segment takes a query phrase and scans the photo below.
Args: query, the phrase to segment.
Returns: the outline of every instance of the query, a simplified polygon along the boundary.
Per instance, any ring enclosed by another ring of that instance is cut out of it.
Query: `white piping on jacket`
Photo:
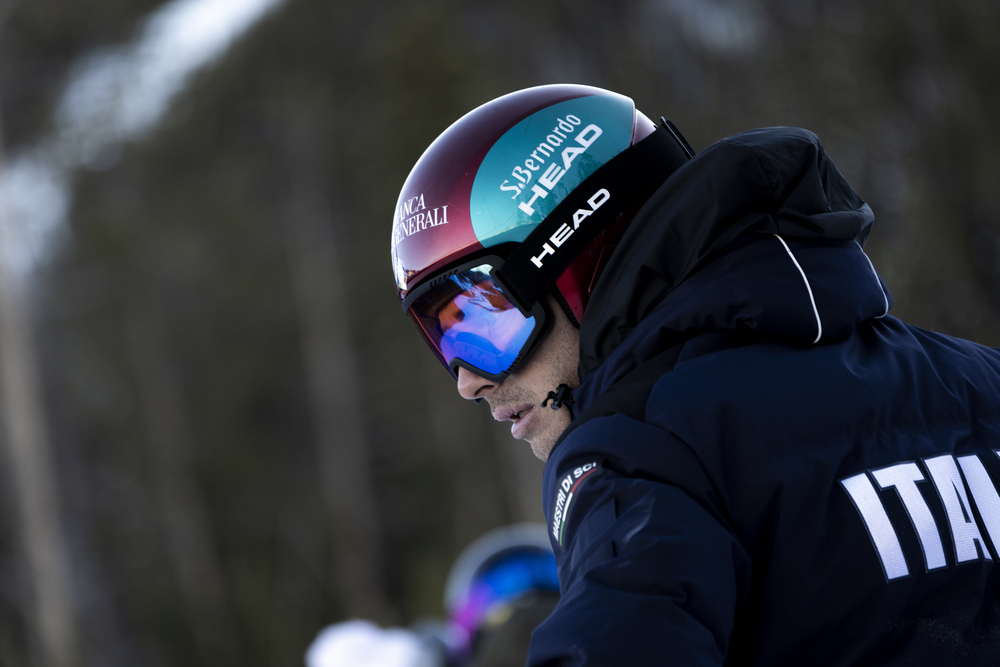
[[[876,271],[870,259],[864,251],[861,245],[856,241],[855,241],[869,265],[871,269],[876,282],[883,296],[885,304],[885,310],[883,314],[876,317],[875,319],[880,319],[884,317],[888,314],[889,306],[888,299],[884,289]]]
[[[822,335],[822,325],[812,290],[809,282],[805,273],[787,244],[781,236],[773,234],[779,240],[798,270],[805,284],[816,320],[818,331],[817,336],[812,343],[814,344],[818,343]]]

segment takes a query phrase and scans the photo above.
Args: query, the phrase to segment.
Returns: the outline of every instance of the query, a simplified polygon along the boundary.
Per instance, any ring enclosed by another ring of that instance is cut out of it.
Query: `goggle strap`
[[[578,186],[537,226],[500,267],[490,273],[506,295],[522,313],[527,313],[542,295],[597,236],[614,222],[620,214],[642,197],[657,189],[675,171],[689,159],[688,149],[667,125],[660,125],[655,132],[617,155],[599,168]]]

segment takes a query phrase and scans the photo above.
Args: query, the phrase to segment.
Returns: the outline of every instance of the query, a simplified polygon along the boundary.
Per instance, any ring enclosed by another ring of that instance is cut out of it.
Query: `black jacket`
[[[545,465],[544,503],[562,586],[561,604],[533,636],[530,665],[881,665],[1000,664],[1000,588],[996,565],[1000,529],[1000,352],[910,326],[887,315],[892,299],[862,249],[874,216],[832,165],[815,136],[801,129],[777,128],[738,134],[705,150],[674,174],[638,214],[598,284],[581,326],[581,379],[573,421]]]

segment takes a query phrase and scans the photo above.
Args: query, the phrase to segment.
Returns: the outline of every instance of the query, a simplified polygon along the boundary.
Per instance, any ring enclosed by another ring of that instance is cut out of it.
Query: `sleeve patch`
[[[559,545],[563,546],[564,531],[574,497],[579,494],[580,488],[585,481],[601,474],[602,470],[600,465],[596,462],[592,462],[577,467],[564,475],[557,484],[553,507],[551,526],[552,535]]]

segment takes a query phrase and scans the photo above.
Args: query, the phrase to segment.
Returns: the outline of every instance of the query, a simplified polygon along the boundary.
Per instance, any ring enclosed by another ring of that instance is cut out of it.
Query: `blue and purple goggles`
[[[449,643],[459,655],[469,653],[477,632],[491,621],[491,617],[503,617],[502,610],[521,596],[532,591],[559,591],[558,571],[552,552],[525,548],[504,555],[475,577],[464,594],[458,606],[449,614]]]
[[[418,287],[403,300],[403,308],[440,361],[456,378],[460,366],[488,380],[501,381],[516,370],[527,358],[546,332],[550,322],[546,308],[541,302],[535,304],[529,313],[524,314],[505,296],[490,274],[504,262],[499,257],[486,256],[461,265]]]

